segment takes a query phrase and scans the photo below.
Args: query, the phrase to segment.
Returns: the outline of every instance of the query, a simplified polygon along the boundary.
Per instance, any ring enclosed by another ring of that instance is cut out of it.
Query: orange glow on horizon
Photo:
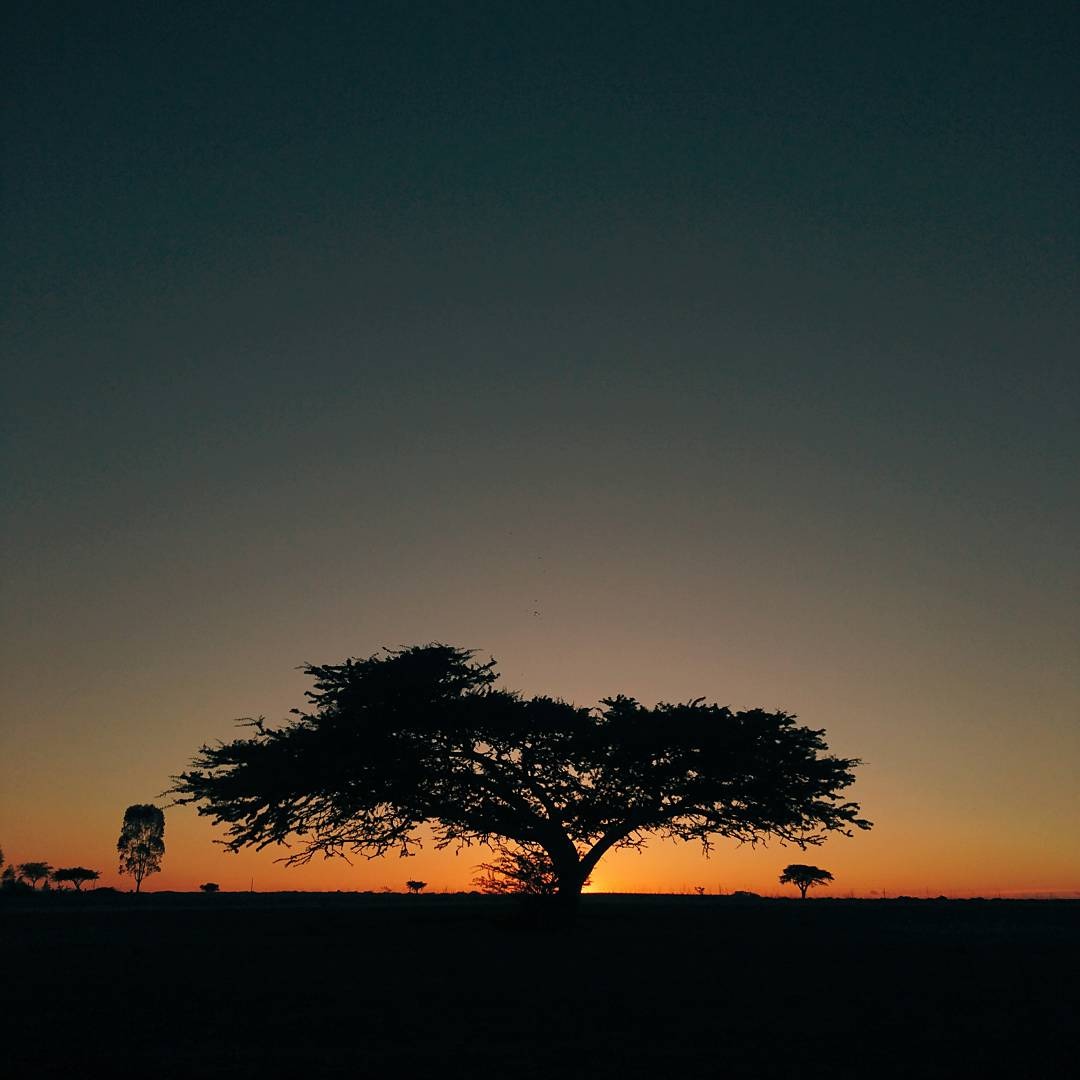
[[[943,837],[933,845],[899,844],[888,827],[850,839],[840,837],[802,853],[794,847],[718,845],[710,858],[704,858],[696,845],[655,842],[640,853],[631,850],[608,853],[592,875],[588,893],[665,893],[693,895],[699,886],[707,897],[747,890],[765,896],[798,895],[777,881],[782,866],[798,860],[829,868],[836,880],[828,887],[811,890],[810,896],[854,897],[986,897],[1035,896],[1080,897],[1080,877],[1066,856],[1027,851],[1025,860],[1007,851],[1002,841],[971,840],[966,855]],[[401,891],[410,877],[428,881],[427,893],[471,891],[476,865],[486,857],[480,848],[435,852],[429,845],[407,859],[392,855],[377,859],[316,859],[304,867],[290,868],[275,860],[287,853],[269,849],[232,855],[214,842],[215,831],[189,808],[174,808],[166,812],[166,852],[161,873],[144,880],[143,891],[195,891],[202,882],[216,881],[224,891]],[[119,815],[103,829],[91,820],[63,832],[63,844],[51,839],[39,821],[36,841],[9,832],[4,847],[5,860],[16,863],[42,858],[56,866],[83,865],[101,871],[100,885],[128,890],[133,883],[117,873],[113,832],[119,830]]]
[[[874,830],[805,850],[773,844],[755,848],[720,842],[708,860],[696,845],[654,841],[642,852],[610,851],[596,867],[590,892],[673,893],[752,891],[766,896],[790,894],[776,879],[787,862],[811,862],[831,871],[836,880],[814,897],[1080,895],[1080,864],[1075,843],[1074,731],[1032,727],[1021,741],[1014,730],[998,741],[999,761],[980,770],[971,769],[966,742],[926,751],[928,735],[913,736],[899,712],[889,715],[878,686],[859,688],[856,678],[847,681],[842,709],[831,704],[838,697],[834,682],[801,670],[785,678],[768,673],[725,696],[735,702],[807,700],[799,718],[812,727],[824,727],[834,752],[867,758],[851,793],[874,823]],[[131,884],[118,875],[115,848],[124,807],[134,802],[161,802],[170,771],[181,769],[201,740],[234,737],[237,728],[220,717],[262,712],[280,716],[281,703],[300,701],[309,681],[289,668],[282,681],[262,688],[215,687],[212,700],[190,717],[186,711],[191,688],[171,687],[178,704],[166,709],[159,703],[156,676],[147,697],[123,699],[125,716],[153,715],[153,722],[113,731],[115,688],[103,692],[86,714],[112,741],[92,759],[74,742],[18,743],[27,767],[7,769],[0,783],[0,845],[9,864],[43,859],[55,867],[81,865],[102,872],[100,884],[125,889]],[[415,857],[316,861],[293,869],[274,861],[288,851],[270,849],[231,855],[215,842],[222,835],[191,807],[167,807],[163,871],[143,882],[146,891],[190,891],[211,880],[227,891],[402,891],[407,878],[427,880],[429,892],[469,891],[484,849],[436,852],[429,843]],[[586,664],[578,670],[573,657],[552,658],[549,679],[525,686],[528,694],[564,689],[568,700],[596,701],[596,683],[635,689],[642,700],[671,699],[670,688],[725,684],[725,671],[705,676],[676,668],[636,686],[617,671],[600,681]],[[620,669],[635,661],[647,673],[650,657],[636,654],[620,659]],[[507,664],[511,684],[531,654]],[[770,699],[759,687],[776,679],[780,690]],[[873,726],[865,719],[885,709],[886,719]],[[267,661],[258,656],[251,667],[262,672]]]

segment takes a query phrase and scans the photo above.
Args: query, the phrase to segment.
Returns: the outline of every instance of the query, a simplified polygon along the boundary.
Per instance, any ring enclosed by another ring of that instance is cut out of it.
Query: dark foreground
[[[510,899],[448,896],[174,895],[70,897],[0,902],[0,947],[5,973],[0,994],[4,1031],[0,1051],[5,1076],[138,1075],[150,1078],[250,1077],[451,1078],[758,1077],[1051,1077],[1075,1059],[1080,973],[1080,902],[729,901],[723,898],[586,898],[578,925],[568,933],[545,929]]]

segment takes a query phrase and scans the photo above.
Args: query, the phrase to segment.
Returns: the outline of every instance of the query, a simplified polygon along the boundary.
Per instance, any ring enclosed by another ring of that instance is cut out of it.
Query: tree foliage
[[[405,882],[406,886],[410,893],[417,895],[427,886],[427,882],[416,880],[409,880]]]
[[[475,869],[479,872],[472,882],[481,892],[494,895],[556,896],[559,886],[559,878],[551,859],[544,849],[536,845],[520,846],[497,842],[494,846],[496,855],[492,860],[479,864]]]
[[[220,888],[219,884],[215,882],[206,882],[199,886],[200,890],[208,894],[217,893]]]
[[[79,892],[85,883],[98,880],[101,875],[98,871],[81,867],[68,867],[55,869],[51,874],[53,882],[59,885],[67,883],[72,885]]]
[[[823,885],[834,880],[832,874],[828,871],[811,865],[799,864],[789,864],[782,872],[779,879],[780,884],[794,884],[800,891],[801,898],[805,899],[808,889],[819,885]]]
[[[121,873],[134,875],[137,894],[140,890],[143,879],[147,876],[160,871],[162,858],[165,852],[164,835],[164,814],[159,808],[151,804],[133,804],[126,809],[117,846]]]
[[[48,878],[52,871],[51,865],[43,861],[31,861],[18,865],[18,876],[29,882],[32,888],[36,888],[37,882]]]
[[[433,643],[305,669],[314,680],[307,711],[292,710],[296,718],[275,729],[260,719],[245,721],[252,733],[233,742],[202,747],[188,770],[173,778],[176,802],[197,804],[199,812],[225,826],[225,845],[231,849],[296,843],[286,863],[304,863],[315,855],[409,855],[419,846],[418,827],[429,824],[438,848],[479,843],[544,855],[556,877],[558,894],[574,898],[602,855],[615,848],[641,847],[651,835],[700,843],[706,855],[719,837],[753,844],[770,837],[802,846],[820,843],[830,833],[871,827],[840,793],[853,782],[857,760],[830,756],[821,731],[798,726],[790,713],[736,710],[698,700],[648,708],[623,695],[605,699],[597,710],[546,697],[528,697],[495,688],[494,661],[475,662],[471,651]]]

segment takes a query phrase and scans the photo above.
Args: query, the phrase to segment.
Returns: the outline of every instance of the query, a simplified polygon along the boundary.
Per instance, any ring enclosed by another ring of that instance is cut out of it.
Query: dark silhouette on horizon
[[[267,727],[263,718],[245,721],[252,734],[230,743],[203,747],[188,770],[175,777],[171,795],[225,827],[228,849],[299,843],[284,862],[303,865],[315,855],[413,853],[421,844],[415,833],[425,822],[433,828],[437,848],[481,843],[545,857],[556,880],[556,895],[571,913],[585,882],[603,855],[615,848],[641,848],[650,836],[698,841],[707,855],[719,837],[754,843],[771,837],[803,847],[820,843],[831,833],[871,828],[856,803],[841,801],[858,761],[829,755],[821,731],[798,726],[791,714],[753,709],[739,712],[698,699],[648,708],[623,694],[604,699],[598,710],[495,689],[495,661],[474,662],[472,652],[434,642],[329,665],[305,665],[316,686],[306,694],[312,708],[280,728]]]
[[[409,892],[414,895],[418,895],[423,889],[427,887],[427,882],[416,880],[408,880],[405,884]]]
[[[52,866],[47,862],[41,861],[29,861],[21,864],[17,867],[17,877],[27,882],[31,888],[36,888],[38,881],[43,879],[47,882],[53,870]]]
[[[159,808],[151,804],[133,804],[126,809],[117,846],[120,859],[120,873],[133,875],[136,883],[135,893],[139,893],[143,879],[147,876],[160,871],[162,858],[165,852],[164,835],[164,814]]]
[[[84,883],[96,881],[100,878],[100,872],[83,867],[67,867],[54,870],[51,875],[52,880],[56,885],[71,884],[75,891],[81,891]]]
[[[801,899],[805,899],[809,888],[824,885],[834,880],[833,875],[828,871],[811,865],[801,864],[789,864],[782,872],[779,878],[780,884],[793,884],[799,889]]]

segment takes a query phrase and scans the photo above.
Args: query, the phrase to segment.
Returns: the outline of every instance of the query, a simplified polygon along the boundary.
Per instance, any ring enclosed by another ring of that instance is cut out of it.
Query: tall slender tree
[[[143,879],[147,876],[160,871],[162,858],[165,852],[164,835],[165,822],[162,810],[151,804],[133,804],[126,809],[117,846],[121,873],[134,875],[137,894],[140,890]]]

